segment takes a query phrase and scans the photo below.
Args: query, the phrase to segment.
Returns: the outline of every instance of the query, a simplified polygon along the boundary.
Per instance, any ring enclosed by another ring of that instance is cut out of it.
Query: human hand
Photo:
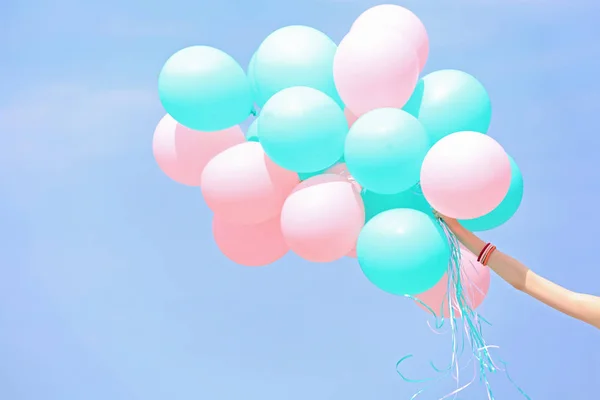
[[[438,211],[436,210],[432,210],[435,217],[442,220],[443,221],[448,225],[451,226],[458,224],[458,222],[456,219],[448,217],[442,214]]]

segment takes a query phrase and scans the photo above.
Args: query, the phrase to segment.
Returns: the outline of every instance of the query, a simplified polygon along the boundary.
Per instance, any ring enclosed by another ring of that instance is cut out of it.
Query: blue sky
[[[12,400],[223,400],[319,400],[408,399],[418,388],[395,375],[394,362],[410,352],[417,356],[407,371],[415,377],[426,377],[430,358],[442,363],[449,357],[450,337],[431,334],[425,313],[409,301],[380,292],[363,277],[354,259],[345,259],[329,265],[313,265],[290,255],[267,269],[247,269],[234,265],[221,256],[211,238],[210,215],[197,189],[178,186],[161,174],[151,155],[152,133],[163,114],[156,93],[156,78],[163,63],[173,52],[192,44],[209,44],[229,52],[245,66],[261,40],[278,27],[293,24],[312,25],[339,42],[359,13],[379,2],[322,0],[190,1],[12,1],[0,6],[1,77],[0,116],[0,398]],[[600,294],[600,270],[596,259],[600,171],[597,121],[600,110],[600,48],[597,44],[599,3],[593,1],[491,0],[420,1],[401,2],[420,15],[430,33],[431,53],[426,70],[458,68],[477,76],[488,89],[495,109],[490,132],[517,161],[525,177],[525,198],[520,211],[510,223],[484,236],[543,275],[578,291]],[[500,356],[508,362],[512,376],[534,400],[594,399],[600,374],[600,336],[597,331],[546,308],[494,278],[482,312],[495,325],[487,330],[488,340],[501,347]],[[502,375],[491,378],[499,400],[519,397]],[[451,388],[449,382],[423,395],[423,399],[437,399]],[[480,386],[460,395],[463,400],[484,399]]]

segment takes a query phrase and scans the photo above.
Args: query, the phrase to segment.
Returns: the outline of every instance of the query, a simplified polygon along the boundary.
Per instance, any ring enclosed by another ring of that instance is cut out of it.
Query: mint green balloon
[[[419,119],[425,128],[433,143],[452,133],[464,131],[473,131],[483,133],[487,133],[491,120],[491,103],[487,92],[483,85],[474,77],[464,72],[457,70],[441,70],[430,73],[420,80],[413,94],[403,109]]]
[[[377,215],[385,211],[397,208],[404,208],[415,209],[433,217],[432,207],[429,204],[423,195],[418,185],[400,193],[389,195],[380,194],[365,190],[362,193],[362,198],[364,202],[366,221],[368,221]]]
[[[319,171],[308,173],[300,173],[298,174],[301,181],[303,181],[315,176],[323,174],[328,170],[334,166],[340,163],[344,162],[343,156],[339,161],[335,163],[331,166],[326,168]]]
[[[258,121],[258,134],[259,140],[267,155],[277,164],[286,169],[300,173],[310,173],[323,170],[333,165],[342,157],[344,150],[344,144],[348,131],[348,125],[343,111],[336,102],[324,93],[312,88],[299,86],[285,89],[272,96],[262,109]]]
[[[255,63],[256,57],[256,53],[254,53],[248,65],[247,72],[247,77],[250,85],[254,103],[255,102],[257,102],[259,97],[258,93],[258,89],[255,84],[254,73]]]
[[[257,142],[259,141],[258,134],[258,118],[256,118],[250,125],[246,133],[246,140],[248,141]]]
[[[298,174],[300,181],[303,181],[315,176],[322,174],[327,170],[325,169],[320,171],[309,173],[298,173]]]
[[[466,228],[472,231],[486,231],[500,226],[509,220],[517,211],[522,201],[524,188],[523,179],[520,169],[512,157],[509,156],[511,167],[511,183],[506,196],[499,206],[489,213],[479,218],[468,220],[461,220],[460,223]]]
[[[170,57],[161,70],[158,81],[158,90],[160,100],[167,113],[171,115],[177,122],[191,129],[202,131],[216,131],[228,128],[243,122],[251,113],[253,106],[252,91],[244,70],[231,56],[221,50],[207,46],[193,46],[182,49]]]
[[[318,90],[328,95],[342,107],[343,103],[336,89],[333,76],[333,62],[338,46],[325,34],[311,27],[298,25],[281,28],[273,32],[264,40],[255,54],[254,61],[251,65],[252,72],[250,76],[256,95],[256,101],[260,108],[275,94],[284,89],[297,86],[307,86]]]
[[[367,222],[359,236],[357,244],[357,256],[360,267],[367,278],[375,285],[386,292],[397,295],[414,295],[425,292],[437,284],[446,272],[450,258],[450,249],[447,239],[438,222],[433,218],[420,211],[402,208],[385,211],[377,215]]]
[[[423,126],[417,119],[405,111],[394,108],[382,108],[368,112],[360,117],[351,127],[346,139],[344,156],[349,172],[364,189],[383,194],[395,194],[411,188],[419,182],[421,166],[425,156],[431,147],[431,143]]]

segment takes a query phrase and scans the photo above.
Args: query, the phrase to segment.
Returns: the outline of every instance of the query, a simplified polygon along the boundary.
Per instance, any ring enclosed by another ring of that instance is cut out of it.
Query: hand
[[[451,226],[459,223],[458,222],[456,219],[448,217],[442,214],[436,210],[433,210],[433,213],[435,217],[444,221],[447,225]]]

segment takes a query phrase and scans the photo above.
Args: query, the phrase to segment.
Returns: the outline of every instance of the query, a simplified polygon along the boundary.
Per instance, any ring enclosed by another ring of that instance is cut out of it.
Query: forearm
[[[536,274],[517,260],[496,249],[491,255],[488,261],[488,266],[502,278],[515,288],[533,297],[551,307],[570,316],[588,323],[600,329],[600,297],[576,293],[566,289]],[[474,234],[463,227],[456,220],[447,220],[445,221],[461,243],[476,255],[480,253],[486,244]]]
[[[528,269],[517,261],[496,249],[488,262],[488,266],[502,278],[511,285],[519,290],[523,290],[525,287],[527,273]],[[458,240],[469,250],[475,255],[479,255],[483,249],[486,243],[474,234],[462,226],[458,221],[447,219],[446,222],[451,231],[455,234]]]

